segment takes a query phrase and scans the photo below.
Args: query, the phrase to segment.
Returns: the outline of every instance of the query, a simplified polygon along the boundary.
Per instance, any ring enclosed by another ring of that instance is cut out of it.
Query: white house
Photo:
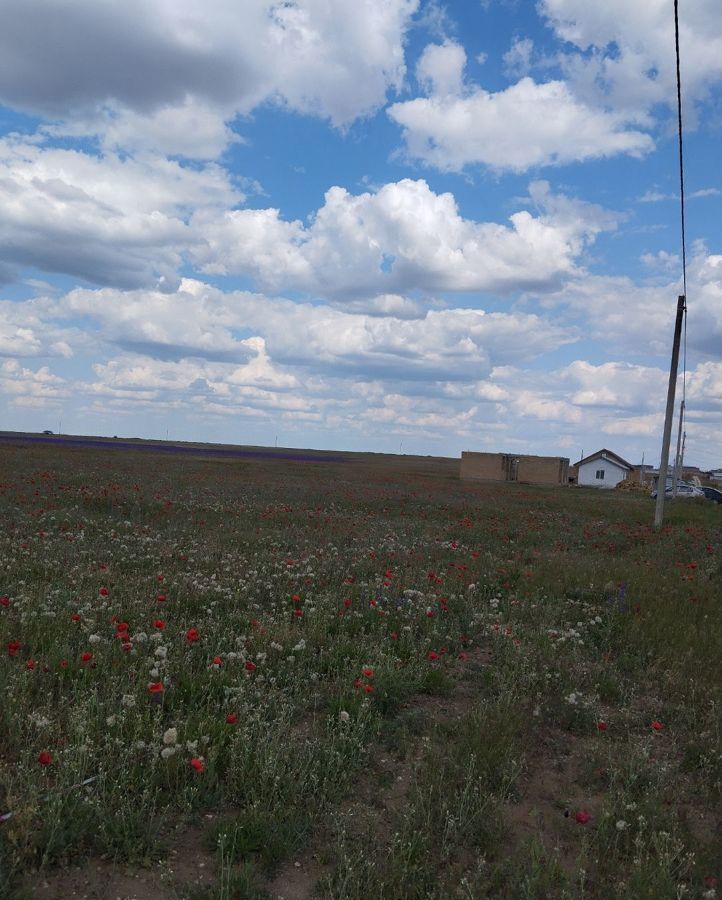
[[[603,449],[582,459],[575,464],[577,471],[577,484],[605,488],[613,488],[621,481],[628,477],[633,470],[633,466],[616,454],[606,449]]]

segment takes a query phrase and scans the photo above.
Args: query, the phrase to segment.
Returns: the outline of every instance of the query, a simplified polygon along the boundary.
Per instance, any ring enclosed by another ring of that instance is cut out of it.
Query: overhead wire
[[[676,59],[677,116],[678,122],[678,145],[680,192],[681,234],[682,266],[684,302],[683,335],[683,364],[682,397],[680,415],[684,416],[686,408],[687,337],[687,285],[686,262],[685,196],[684,187],[683,144],[683,132],[680,64],[679,29],[678,0],[674,0],[675,47]]]

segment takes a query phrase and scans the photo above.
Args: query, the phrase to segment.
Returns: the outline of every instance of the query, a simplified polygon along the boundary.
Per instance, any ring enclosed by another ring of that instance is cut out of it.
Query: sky
[[[632,463],[659,461],[677,297],[683,291],[673,0],[537,0],[109,0],[0,0],[0,429],[453,456],[465,450],[562,455],[574,461],[605,446]],[[722,465],[722,16],[718,0],[679,0],[685,182],[687,317],[677,397],[686,396],[685,462],[706,469]]]

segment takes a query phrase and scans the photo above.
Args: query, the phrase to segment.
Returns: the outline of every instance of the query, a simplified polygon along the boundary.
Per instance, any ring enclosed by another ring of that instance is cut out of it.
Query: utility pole
[[[685,401],[683,398],[680,404],[678,434],[673,481],[673,497],[677,496],[679,483],[681,476],[681,461],[680,450],[681,446],[685,407]]]
[[[679,295],[678,301],[673,344],[663,436],[654,520],[654,528],[661,528],[663,517],[670,443],[678,366],[678,362],[682,320],[685,309],[685,295]]]
[[[683,464],[685,448],[686,440],[686,430],[682,436],[682,444],[680,456],[680,474],[683,474]]]

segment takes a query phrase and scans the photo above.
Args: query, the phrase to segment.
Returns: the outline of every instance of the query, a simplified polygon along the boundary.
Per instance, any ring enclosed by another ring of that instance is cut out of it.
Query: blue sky
[[[580,455],[606,446],[632,462],[658,461],[675,309],[682,277],[672,1],[589,3],[585,0],[425,2],[421,0],[175,0],[171,3],[5,0],[0,38],[0,414],[3,428],[292,446],[452,455],[466,449]],[[722,176],[722,20],[716,0],[680,0],[687,234],[686,461],[706,468],[722,464]]]

